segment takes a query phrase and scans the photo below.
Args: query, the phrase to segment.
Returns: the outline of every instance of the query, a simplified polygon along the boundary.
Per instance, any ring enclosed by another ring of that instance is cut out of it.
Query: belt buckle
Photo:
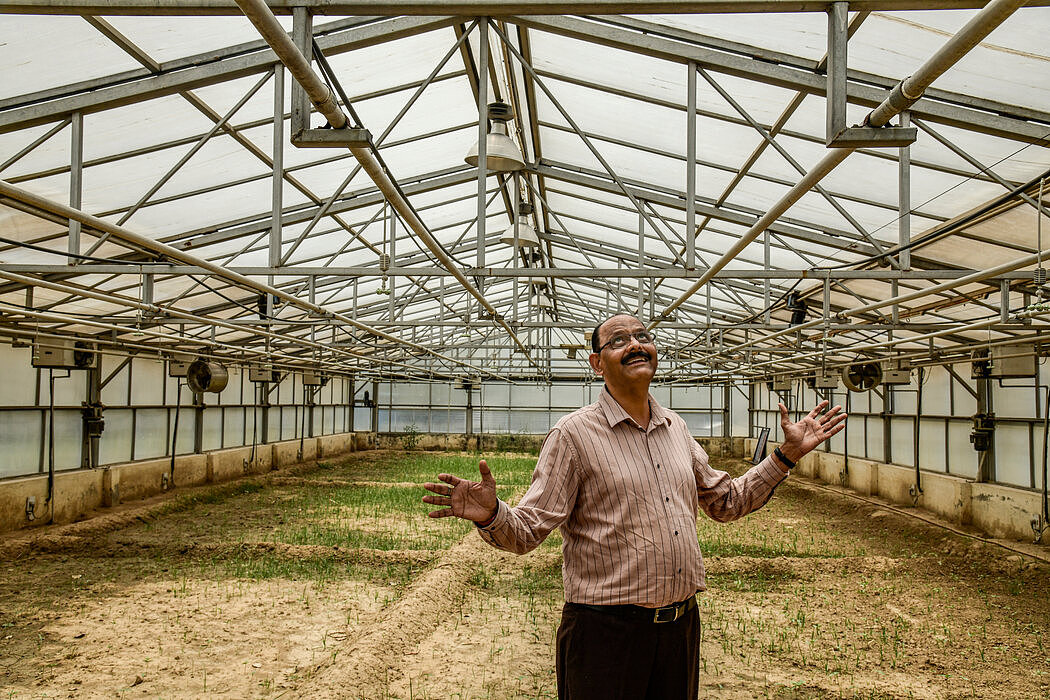
[[[656,609],[654,613],[653,623],[659,623],[674,622],[680,617],[685,605],[672,605]],[[670,617],[666,619],[661,619],[661,613],[671,613]]]

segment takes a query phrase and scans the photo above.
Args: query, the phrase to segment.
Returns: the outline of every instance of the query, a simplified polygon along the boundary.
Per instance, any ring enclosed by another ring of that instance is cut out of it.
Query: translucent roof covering
[[[366,168],[345,145],[299,147],[325,137],[326,117],[315,108],[303,117],[297,80],[234,3],[170,2],[161,10],[130,0],[107,5],[71,0],[60,10],[0,1],[0,337],[21,341],[66,334],[122,351],[200,353],[239,363],[270,363],[376,376],[488,376],[524,381],[585,376],[589,331],[609,315],[626,311],[653,325],[663,354],[661,379],[687,382],[805,372],[867,358],[912,357],[917,361],[952,361],[992,342],[1040,342],[1046,310],[1039,249],[1050,249],[1049,195],[1042,195],[1044,242],[1039,241],[1040,178],[1050,171],[1050,6],[1021,7],[947,67],[898,123],[916,130],[914,143],[881,145],[871,133],[803,192],[796,185],[828,157],[828,96],[828,19],[825,12],[700,14],[629,14],[632,3],[608,3],[605,15],[536,15],[523,3],[486,6],[492,21],[442,16],[440,3],[414,3],[412,16],[356,16],[330,3],[312,19],[309,47],[305,22],[282,13],[278,21],[304,48],[321,50],[335,80],[325,78],[352,126],[368,130],[364,146],[385,174]],[[900,12],[869,3],[850,15],[843,127],[856,125],[981,13],[961,0],[951,9],[928,9],[918,0]],[[479,101],[509,105],[508,134],[526,167],[481,177],[463,158],[479,138]],[[508,244],[515,218],[535,229],[539,246]]]

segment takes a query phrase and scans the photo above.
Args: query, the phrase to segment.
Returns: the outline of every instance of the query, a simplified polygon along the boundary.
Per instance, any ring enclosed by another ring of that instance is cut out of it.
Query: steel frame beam
[[[706,14],[784,12],[826,12],[828,0],[688,0],[656,2],[648,0],[511,0],[504,2],[493,0],[367,0],[267,0],[274,13],[288,15],[298,5],[326,15],[432,15],[436,13],[501,16],[524,14],[638,14],[651,13]],[[238,15],[239,11],[233,0],[169,0],[159,3],[148,0],[51,0],[44,6],[37,0],[6,0],[0,3],[0,13],[31,14],[72,14],[169,16],[176,15]],[[940,9],[977,9],[984,6],[981,0],[853,0],[850,7],[868,11],[890,11]],[[1029,6],[1047,6],[1047,0],[1031,0]]]
[[[755,60],[749,57],[713,50],[700,45],[676,41],[591,20],[560,16],[529,16],[514,18],[514,22],[528,27],[685,65],[691,61],[708,70],[766,83],[809,94],[826,96],[826,76],[813,71]],[[1043,144],[1050,138],[1050,117],[1041,125],[1020,119],[931,100],[920,100],[910,107],[914,116],[930,121],[1028,143]],[[875,108],[888,97],[890,91],[883,88],[848,81],[846,89],[848,102]],[[1000,105],[1002,113],[1010,114],[1010,105]]]

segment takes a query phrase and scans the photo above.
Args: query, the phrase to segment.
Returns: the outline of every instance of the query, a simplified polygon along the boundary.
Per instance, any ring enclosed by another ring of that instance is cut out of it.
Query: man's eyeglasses
[[[627,345],[632,337],[641,344],[646,345],[654,344],[654,336],[649,332],[644,330],[629,334],[624,334],[615,336],[598,348],[598,354],[607,347],[614,349],[619,349]]]

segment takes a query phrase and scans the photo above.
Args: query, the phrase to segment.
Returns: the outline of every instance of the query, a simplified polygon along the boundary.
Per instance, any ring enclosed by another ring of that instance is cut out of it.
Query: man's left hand
[[[778,403],[784,440],[780,448],[787,458],[795,462],[844,428],[847,414],[841,412],[842,406],[838,405],[826,411],[829,402],[825,399],[799,421],[794,423],[790,421],[787,407],[782,403]]]

